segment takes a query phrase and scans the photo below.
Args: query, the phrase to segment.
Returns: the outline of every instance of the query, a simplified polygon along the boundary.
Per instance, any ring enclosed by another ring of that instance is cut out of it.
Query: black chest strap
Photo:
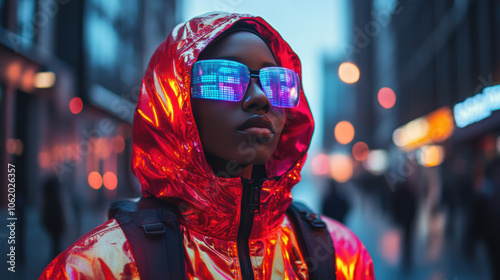
[[[125,200],[113,202],[109,210],[109,218],[115,218],[121,227],[130,245],[140,276],[142,280],[170,279],[186,279],[184,252],[180,225],[171,205],[155,198],[143,198],[137,203]],[[301,203],[293,202],[287,211],[287,215],[293,223],[298,243],[308,268],[310,280],[318,279],[322,280],[331,279],[336,279],[335,270],[335,249],[330,235],[324,222],[308,208]]]
[[[170,205],[154,198],[143,198],[137,203],[129,201],[117,201],[112,204],[109,210],[109,216],[116,218],[129,242],[141,280],[178,279],[186,279],[183,243],[180,225],[177,218]]]
[[[308,207],[301,203],[297,202],[293,202],[287,210],[287,215],[291,220],[294,226],[298,243],[308,268],[309,279],[319,279],[323,280],[330,279],[336,279],[335,248],[330,234],[327,229],[325,222],[321,220],[319,215],[314,214]]]

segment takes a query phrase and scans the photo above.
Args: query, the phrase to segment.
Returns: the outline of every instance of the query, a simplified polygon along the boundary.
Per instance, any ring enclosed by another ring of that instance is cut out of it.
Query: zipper
[[[249,238],[253,225],[255,213],[260,213],[260,193],[264,179],[259,182],[242,178],[243,193],[242,194],[240,216],[240,220],[237,237],[237,247],[241,271],[242,279],[247,280],[254,280],[253,270],[249,250]]]

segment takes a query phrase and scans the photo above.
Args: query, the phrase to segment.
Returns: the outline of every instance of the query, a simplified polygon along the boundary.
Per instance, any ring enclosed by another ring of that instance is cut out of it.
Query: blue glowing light
[[[459,103],[454,106],[454,114],[456,125],[461,128],[465,127],[473,123],[478,122],[490,116],[493,111],[500,109],[500,85],[489,87],[484,89],[483,92],[476,95],[472,97],[468,98],[463,102]]]

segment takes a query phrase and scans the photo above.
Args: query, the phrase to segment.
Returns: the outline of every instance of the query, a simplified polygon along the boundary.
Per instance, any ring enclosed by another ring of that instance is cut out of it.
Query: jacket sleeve
[[[345,226],[334,220],[323,216],[322,218],[325,222],[332,238],[335,247],[336,259],[336,268],[337,280],[370,280],[375,278],[373,263],[371,256],[365,247],[355,234]]]
[[[111,219],[83,236],[62,253],[55,258],[45,269],[38,280],[54,279],[61,280],[71,279],[69,280],[103,279],[139,279],[138,271],[132,253],[130,249],[130,245],[121,229],[115,219]]]

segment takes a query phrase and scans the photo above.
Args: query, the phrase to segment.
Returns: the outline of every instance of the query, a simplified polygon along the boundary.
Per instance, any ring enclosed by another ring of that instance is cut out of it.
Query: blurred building
[[[351,39],[342,46],[344,57],[325,60],[325,85],[324,108],[338,109],[337,113],[325,111],[325,130],[324,147],[326,152],[339,143],[333,135],[333,128],[338,121],[345,119],[351,120],[356,132],[354,140],[341,148],[349,151],[358,140],[368,144],[370,150],[386,151],[386,168],[374,173],[384,176],[383,188],[393,191],[395,186],[412,178],[411,183],[420,205],[420,232],[434,249],[428,252],[431,260],[437,259],[441,252],[444,227],[448,227],[448,233],[463,241],[467,217],[474,195],[482,186],[485,163],[500,155],[500,38],[500,2],[493,0],[432,1],[392,0],[352,1],[352,12]],[[352,62],[360,69],[359,81],[350,84],[343,83],[335,71],[342,62]],[[356,162],[354,175],[370,170],[370,158]],[[461,210],[462,216],[456,217]]]
[[[426,153],[421,147],[436,144],[443,145],[426,152],[432,157],[439,149],[439,162],[465,153],[463,160],[472,162],[495,156],[500,149],[500,100],[500,87],[495,87],[500,81],[500,56],[497,51],[500,47],[500,18],[500,2],[491,0],[483,1],[418,1],[374,0],[370,1],[355,1],[351,7],[353,13],[351,34],[352,38],[341,46],[343,57],[325,57],[325,84],[324,105],[325,130],[323,144],[325,151],[330,152],[331,147],[339,143],[334,136],[334,125],[341,120],[350,120],[355,128],[355,138],[342,148],[348,150],[358,141],[366,142],[371,150],[382,149],[389,151],[389,157],[397,157],[394,151],[398,150],[416,157]],[[353,62],[360,70],[359,81],[351,83],[342,82],[336,70],[342,62]]]
[[[500,81],[500,56],[495,50],[500,49],[500,39],[495,35],[500,33],[500,22],[498,15],[500,8],[498,1],[398,1],[377,0],[373,1],[357,1],[353,6],[353,38],[347,53],[348,58],[356,62],[361,70],[363,76],[356,85],[357,110],[362,116],[355,125],[358,131],[365,131],[366,142],[371,143],[370,148],[393,150],[395,146],[414,157],[424,166],[436,166],[446,160],[463,176],[480,177],[484,161],[497,155],[499,150],[500,102],[500,91],[496,86]],[[380,95],[381,90],[389,88],[395,92],[396,102],[392,108],[384,108]],[[475,98],[484,90],[489,93],[488,100],[477,101],[483,97]],[[409,175],[396,173],[397,180],[403,180]],[[401,165],[401,160],[391,163],[394,169]],[[426,145],[440,144],[429,151]],[[426,164],[426,157],[435,161]],[[476,170],[473,175],[468,170]]]
[[[398,102],[398,116],[401,121],[399,125],[406,123],[441,107],[446,106],[453,108],[455,104],[460,103],[479,93],[485,88],[500,83],[500,56],[497,51],[500,47],[500,20],[498,16],[500,9],[499,1],[435,1],[403,2],[400,6],[400,14],[393,16],[394,22],[391,22],[395,33],[396,58],[397,62],[399,89],[401,97]],[[483,121],[464,128],[457,127],[454,135],[457,141],[469,140],[483,136],[494,131],[494,126],[485,123],[490,122],[495,122],[498,129],[500,122],[500,112],[493,112],[493,115]],[[421,22],[415,27],[415,21]]]
[[[177,1],[133,1],[1,0],[0,5],[0,90],[1,116],[0,148],[1,168],[6,171],[8,163],[15,166],[16,218],[26,221],[31,219],[24,216],[29,209],[37,213],[43,205],[42,183],[51,176],[57,176],[60,182],[66,218],[70,221],[71,230],[67,239],[73,241],[85,231],[101,222],[97,220],[86,221],[82,217],[82,209],[106,208],[113,199],[140,195],[138,183],[130,171],[131,135],[131,124],[143,74],[154,50],[166,37],[178,21]],[[7,208],[7,184],[2,183],[0,189],[0,204],[3,214]],[[35,226],[24,221],[17,229],[17,238],[23,240],[28,226],[32,231]],[[1,172],[0,181],[7,182],[7,172]],[[29,240],[19,242],[27,247],[32,245]],[[19,259],[23,258],[22,248],[19,244]]]
[[[327,153],[338,147],[337,143],[334,141],[335,137],[334,133],[335,125],[336,124],[341,121],[347,121],[354,122],[358,119],[358,115],[356,112],[356,97],[353,93],[354,85],[342,82],[339,77],[339,67],[341,63],[345,62],[344,57],[325,55],[323,62],[324,77],[323,100],[322,104],[323,108],[323,118],[328,121],[324,121],[322,144],[323,148]]]

